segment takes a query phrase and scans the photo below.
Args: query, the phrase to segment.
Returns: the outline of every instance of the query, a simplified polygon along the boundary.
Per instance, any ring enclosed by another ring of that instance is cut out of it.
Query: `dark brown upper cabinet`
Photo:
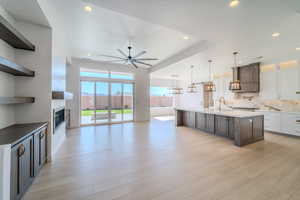
[[[238,80],[240,80],[241,86],[241,90],[233,91],[236,93],[259,93],[260,89],[260,63],[254,63],[247,65],[238,67],[233,69],[233,73],[234,73]]]

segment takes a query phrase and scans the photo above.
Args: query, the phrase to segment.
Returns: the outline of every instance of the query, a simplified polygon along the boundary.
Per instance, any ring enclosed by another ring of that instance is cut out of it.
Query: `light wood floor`
[[[235,146],[227,139],[206,134],[199,131],[183,127],[175,128],[172,121],[159,121],[155,120],[150,123],[133,123],[108,126],[85,127],[68,132],[67,140],[60,149],[56,161],[45,166],[25,197],[24,200],[106,200],[110,199],[123,200],[232,200],[300,200],[300,139],[267,133],[264,141],[241,148]]]

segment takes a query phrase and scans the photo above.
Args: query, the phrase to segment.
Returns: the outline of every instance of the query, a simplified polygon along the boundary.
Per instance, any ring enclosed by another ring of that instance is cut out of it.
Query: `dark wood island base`
[[[232,112],[218,112],[192,111],[184,109],[175,109],[176,117],[175,122],[176,126],[186,126],[191,128],[195,128],[200,130],[214,135],[228,138],[234,141],[235,146],[242,146],[256,142],[264,139],[264,116],[253,112],[238,112],[240,111]]]

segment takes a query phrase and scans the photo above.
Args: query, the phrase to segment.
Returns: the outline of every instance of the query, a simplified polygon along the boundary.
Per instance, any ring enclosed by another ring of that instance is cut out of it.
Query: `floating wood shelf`
[[[34,77],[34,71],[32,71],[22,66],[16,64],[2,57],[0,57],[0,71],[1,71],[12,74],[16,76],[23,76]]]
[[[33,97],[0,97],[0,104],[18,104],[33,103],[35,102],[35,98]]]
[[[21,49],[35,51],[35,46],[28,40],[18,31],[2,16],[0,14],[0,38],[5,41],[13,47],[19,49]]]
[[[52,99],[55,100],[72,100],[73,98],[73,94],[69,92],[61,91],[52,91]]]

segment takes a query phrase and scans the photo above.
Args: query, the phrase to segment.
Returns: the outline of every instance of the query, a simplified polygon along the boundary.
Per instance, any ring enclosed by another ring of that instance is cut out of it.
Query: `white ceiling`
[[[295,48],[300,46],[300,14],[295,11],[300,11],[300,0],[240,0],[240,5],[232,9],[228,5],[230,0],[191,0],[187,1],[177,0],[100,0],[50,0],[65,25],[65,30],[69,37],[73,57],[87,57],[88,55],[107,54],[118,56],[117,47],[125,50],[130,40],[136,51],[147,50],[146,57],[158,57],[160,61],[152,63],[161,66],[166,63],[170,65],[152,73],[152,76],[165,78],[176,73],[180,75],[182,79],[189,79],[189,65],[195,65],[198,70],[197,76],[204,79],[207,75],[207,59],[214,59],[213,70],[218,72],[228,70],[232,65],[233,60],[232,51],[240,51],[240,62],[247,62],[254,61],[254,57],[263,56],[262,62],[274,59],[281,59],[300,58],[300,52],[296,52]],[[19,18],[37,19],[31,8],[22,9],[15,4],[16,7],[10,6],[10,10]],[[192,47],[199,50],[181,57],[181,52]],[[203,41],[207,41],[210,45],[206,49],[197,47]],[[93,9],[92,13],[85,12],[82,7],[89,4]],[[281,37],[274,39],[270,36],[274,32],[281,32]],[[182,40],[187,34],[191,40]],[[91,57],[95,59],[104,59],[97,57]],[[171,60],[176,62],[165,62]],[[11,0],[1,0],[7,2]]]
[[[184,40],[183,38],[186,34],[163,26],[151,23],[141,19],[123,14],[104,8],[92,5],[93,9],[91,13],[85,12],[83,6],[90,5],[79,0],[52,0],[52,3],[56,5],[58,10],[63,8],[63,20],[65,20],[66,30],[68,31],[71,42],[72,56],[77,57],[88,57],[88,54],[91,54],[90,58],[101,60],[108,60],[104,57],[98,57],[94,55],[105,54],[117,56],[121,56],[117,50],[119,48],[126,52],[130,42],[133,47],[133,53],[138,53],[143,50],[148,51],[143,57],[150,57],[159,58],[158,62],[151,62],[155,64],[171,56],[179,51],[197,43],[199,41],[197,37],[190,40]]]
[[[199,40],[207,40],[214,44],[213,47],[208,49],[200,55],[185,60],[166,68],[153,73],[154,76],[167,77],[176,72],[185,78],[191,63],[200,67],[208,67],[203,64],[209,59],[213,59],[215,64],[214,66],[216,71],[223,71],[231,66],[233,61],[232,51],[240,51],[240,59],[247,61],[259,56],[264,56],[263,62],[275,58],[281,58],[300,57],[300,52],[296,52],[295,48],[300,46],[300,15],[296,11],[300,11],[300,0],[240,0],[240,6],[233,8],[228,7],[229,0],[192,0],[188,1],[176,0],[128,0],[124,1],[110,0],[87,0],[87,2],[119,12],[126,14],[185,33]],[[273,32],[280,32],[281,36],[274,40],[271,36]]]
[[[22,1],[16,0],[0,0],[0,4],[15,18],[24,21],[40,25],[46,26],[50,26],[48,21],[41,9],[38,2],[35,0],[20,0]]]

